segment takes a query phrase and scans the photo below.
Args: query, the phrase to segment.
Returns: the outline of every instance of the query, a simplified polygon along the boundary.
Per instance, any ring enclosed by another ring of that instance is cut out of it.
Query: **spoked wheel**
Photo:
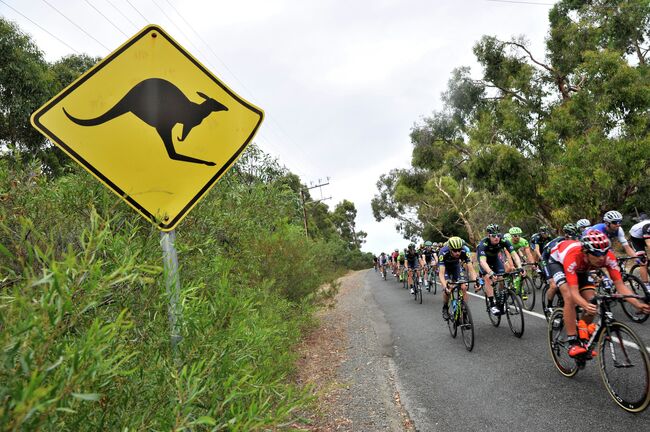
[[[463,341],[467,350],[472,351],[474,344],[474,331],[473,322],[472,318],[471,313],[467,304],[463,302],[461,308],[460,318],[460,322],[461,332],[463,337]]]
[[[535,305],[536,299],[536,289],[534,288],[532,280],[528,277],[526,277],[521,279],[521,296],[524,308],[529,311],[532,311]]]
[[[512,290],[508,290],[505,299],[504,309],[506,314],[509,326],[512,332],[515,336],[520,338],[524,332],[524,318],[523,305],[520,297]]]
[[[421,304],[422,304],[423,300],[423,294],[421,286],[419,285],[420,284],[416,285],[416,301],[420,302],[418,303]]]
[[[570,346],[567,340],[567,336],[563,320],[563,310],[560,308],[554,310],[549,319],[547,335],[548,335],[548,343],[552,359],[558,371],[565,377],[572,377],[576,375],[578,371],[578,366],[574,359],[569,356],[568,351]]]
[[[496,315],[492,314],[491,309],[491,308],[488,297],[486,291],[484,295],[485,300],[486,308],[489,318],[493,326],[498,327],[500,323],[501,319],[501,315]]]
[[[454,338],[455,338],[457,334],[457,326],[455,314],[450,307],[449,311],[450,317],[447,321],[449,331],[453,339]]]
[[[434,295],[437,293],[437,282],[435,272],[430,278],[430,280],[429,285]]]
[[[626,286],[632,290],[635,295],[644,296],[645,294],[644,285],[642,281],[637,277],[631,274],[625,274],[623,279]],[[642,313],[638,313],[635,307],[628,302],[622,300],[621,305],[624,312],[631,320],[637,323],[643,323],[648,319],[648,315]]]
[[[538,272],[536,268],[532,268],[534,269],[531,269],[532,275],[531,279],[534,286],[538,290],[543,288],[546,282],[543,273]]]
[[[637,413],[645,410],[650,402],[650,360],[646,347],[630,327],[622,323],[614,322],[607,327],[601,334],[598,342],[599,350],[599,364],[602,380],[609,394],[620,407],[628,412]]]

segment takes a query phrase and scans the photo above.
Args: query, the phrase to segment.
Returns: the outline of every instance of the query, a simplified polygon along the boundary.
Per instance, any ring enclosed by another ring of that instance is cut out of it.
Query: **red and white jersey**
[[[586,253],[583,252],[581,242],[574,240],[566,240],[557,244],[551,251],[551,258],[563,265],[567,283],[570,285],[578,285],[577,273],[598,269],[590,265]],[[613,281],[621,280],[620,270],[615,255],[610,249],[606,255],[606,259],[603,267],[607,268],[610,276]]]

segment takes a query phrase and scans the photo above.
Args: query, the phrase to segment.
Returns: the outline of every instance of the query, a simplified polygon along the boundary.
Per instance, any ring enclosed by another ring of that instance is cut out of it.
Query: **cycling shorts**
[[[645,239],[641,238],[631,237],[630,242],[635,251],[640,252],[645,252],[646,248]]]
[[[486,257],[486,260],[489,267],[494,273],[504,273],[505,269],[503,261],[496,256],[494,257]],[[487,274],[479,264],[479,275],[484,276]]]
[[[407,265],[408,269],[414,269],[416,270],[420,268],[419,262],[418,260],[412,261],[408,261],[407,259]]]
[[[456,281],[461,279],[461,267],[458,262],[454,264],[450,265],[449,264],[445,266],[445,279],[448,281]]]

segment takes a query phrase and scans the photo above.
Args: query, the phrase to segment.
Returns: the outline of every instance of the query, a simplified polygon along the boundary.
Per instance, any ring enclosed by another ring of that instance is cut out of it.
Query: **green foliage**
[[[549,13],[550,29],[545,57],[531,51],[524,37],[504,41],[485,35],[473,48],[482,70],[479,77],[472,79],[469,67],[461,67],[453,71],[447,90],[442,96],[444,108],[414,127],[410,135],[413,146],[412,170],[391,171],[390,177],[382,176],[378,185],[379,193],[372,202],[376,218],[395,217],[401,221],[404,214],[416,214],[409,226],[421,228],[415,234],[448,236],[457,232],[456,222],[461,219],[468,237],[482,229],[482,222],[516,220],[519,225],[534,226],[541,223],[559,226],[584,217],[598,221],[605,210],[616,209],[631,212],[644,209],[650,199],[648,180],[650,169],[650,70],[646,61],[650,50],[650,4],[647,0],[589,1],[562,0],[556,3]]]
[[[307,240],[302,229],[298,201],[283,171],[261,153],[253,153],[225,177],[185,220],[177,235],[183,308],[178,363],[170,349],[170,334],[158,231],[82,170],[50,181],[34,165],[18,171],[5,160],[0,161],[0,344],[0,428],[4,430],[225,430],[242,431],[266,429],[294,420],[294,412],[312,402],[308,392],[289,383],[296,359],[292,348],[299,340],[304,329],[312,325],[312,312],[322,298],[333,294],[322,285],[338,276],[344,268],[370,268],[371,256],[352,249],[341,237],[324,240]]]

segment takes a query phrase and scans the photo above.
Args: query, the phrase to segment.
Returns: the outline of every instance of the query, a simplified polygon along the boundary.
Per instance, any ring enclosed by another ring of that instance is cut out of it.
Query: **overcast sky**
[[[548,26],[548,12],[554,1],[426,0],[85,0],[0,0],[0,15],[15,22],[34,39],[49,62],[75,52],[104,57],[149,23],[160,25],[232,89],[265,111],[266,118],[255,139],[262,149],[276,157],[307,184],[330,181],[321,193],[331,208],[345,198],[354,202],[358,211],[357,227],[369,234],[363,250],[377,253],[404,246],[405,242],[394,230],[395,221],[375,222],[370,205],[379,176],[394,168],[408,168],[411,152],[409,133],[415,122],[441,108],[440,97],[454,68],[469,65],[478,74],[471,47],[484,35],[494,35],[504,39],[525,34],[536,56],[542,59]],[[314,189],[311,196],[321,198],[320,190]]]

